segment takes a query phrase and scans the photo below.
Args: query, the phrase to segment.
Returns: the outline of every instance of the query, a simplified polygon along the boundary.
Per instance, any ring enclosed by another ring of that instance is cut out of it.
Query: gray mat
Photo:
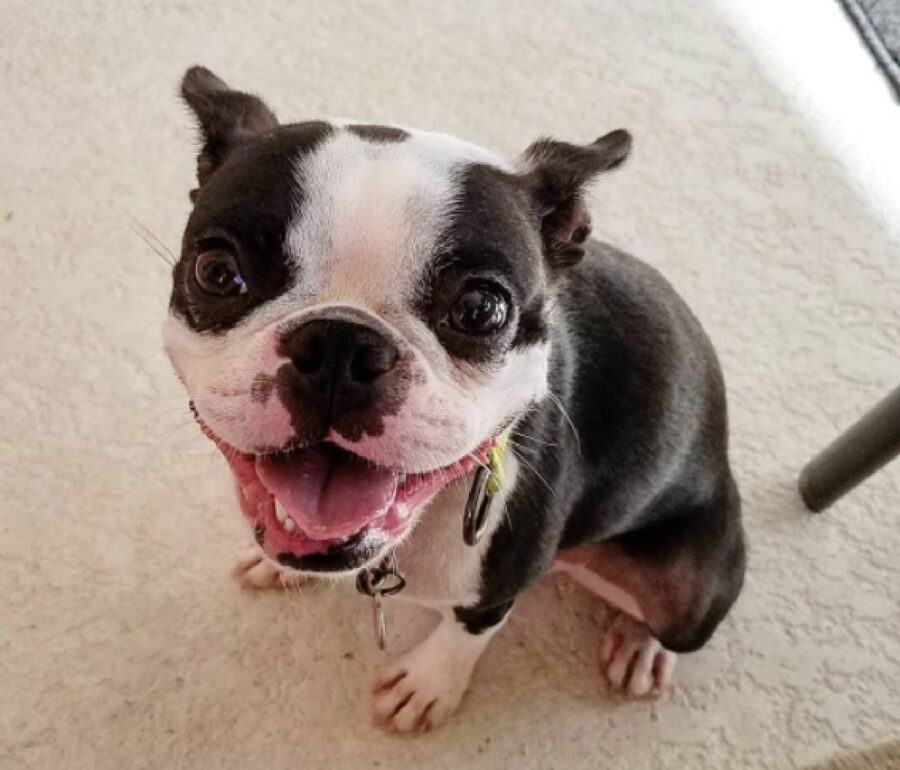
[[[900,0],[840,0],[878,61],[882,69],[893,85],[896,94],[900,99]]]

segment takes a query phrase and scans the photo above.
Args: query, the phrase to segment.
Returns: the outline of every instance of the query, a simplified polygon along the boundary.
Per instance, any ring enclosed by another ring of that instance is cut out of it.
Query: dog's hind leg
[[[741,588],[746,563],[742,532],[737,518],[694,509],[603,542],[582,544],[559,554],[553,569],[564,572],[623,612],[609,629],[601,645],[601,666],[611,689],[634,695],[644,695],[667,686],[675,663],[674,652],[691,652],[703,646],[730,608]]]
[[[667,649],[651,634],[643,619],[643,613],[634,597],[599,574],[593,560],[599,556],[596,546],[588,545],[564,553],[554,562],[551,572],[562,572],[619,611],[612,623],[605,632],[601,643],[599,659],[602,678],[608,690],[634,697],[642,697],[663,692],[671,683],[677,660],[677,654]]]

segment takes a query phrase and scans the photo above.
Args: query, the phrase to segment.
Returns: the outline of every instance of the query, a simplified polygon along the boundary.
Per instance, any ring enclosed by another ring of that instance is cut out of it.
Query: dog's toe
[[[405,670],[399,669],[394,671],[390,670],[378,680],[375,690],[374,715],[376,723],[382,726],[388,726],[395,716],[407,703],[414,693]]]
[[[301,581],[296,578],[284,574],[279,566],[266,557],[257,544],[244,549],[239,556],[232,573],[235,579],[241,587],[250,590],[263,590],[277,588],[283,588],[294,585],[298,585]]]
[[[651,634],[645,625],[621,612],[607,631],[601,646],[600,657],[601,667],[609,690],[633,697],[642,697],[652,694],[657,694],[669,686],[677,658],[676,654],[665,649]]]
[[[411,733],[425,732],[442,724],[458,708],[467,689],[474,662],[450,655],[443,660],[432,655],[434,651],[420,647],[413,650],[385,671],[376,684],[374,702],[374,722],[388,732]]]

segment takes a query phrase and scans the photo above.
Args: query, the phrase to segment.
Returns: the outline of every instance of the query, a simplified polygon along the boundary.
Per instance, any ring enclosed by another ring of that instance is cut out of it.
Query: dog
[[[705,644],[739,595],[746,565],[739,494],[729,466],[725,388],[717,358],[700,324],[668,283],[651,267],[591,237],[584,190],[597,175],[620,166],[632,150],[629,132],[617,129],[584,146],[540,138],[514,162],[448,135],[344,120],[281,124],[261,99],[232,89],[207,69],[194,66],[184,76],[180,93],[199,123],[202,146],[163,336],[166,349],[206,435],[218,445],[233,471],[239,503],[258,543],[240,566],[245,581],[262,588],[287,576],[356,577],[376,595],[386,574],[406,582],[398,596],[437,609],[442,619],[427,639],[383,670],[374,693],[375,720],[390,731],[411,732],[435,728],[459,707],[477,661],[523,592],[552,570],[565,572],[617,608],[618,614],[599,646],[602,670],[610,689],[640,697],[668,685],[677,653],[694,651]]]

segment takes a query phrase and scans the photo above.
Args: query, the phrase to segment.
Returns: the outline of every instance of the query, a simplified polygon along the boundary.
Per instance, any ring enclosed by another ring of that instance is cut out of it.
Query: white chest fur
[[[432,501],[411,534],[396,551],[399,568],[407,580],[407,586],[396,598],[434,607],[468,606],[477,602],[480,591],[482,561],[494,531],[504,515],[509,494],[515,483],[518,465],[513,452],[509,451],[504,458],[505,485],[492,499],[486,531],[477,545],[468,547],[463,540],[463,515],[471,484],[470,477],[453,483]]]

